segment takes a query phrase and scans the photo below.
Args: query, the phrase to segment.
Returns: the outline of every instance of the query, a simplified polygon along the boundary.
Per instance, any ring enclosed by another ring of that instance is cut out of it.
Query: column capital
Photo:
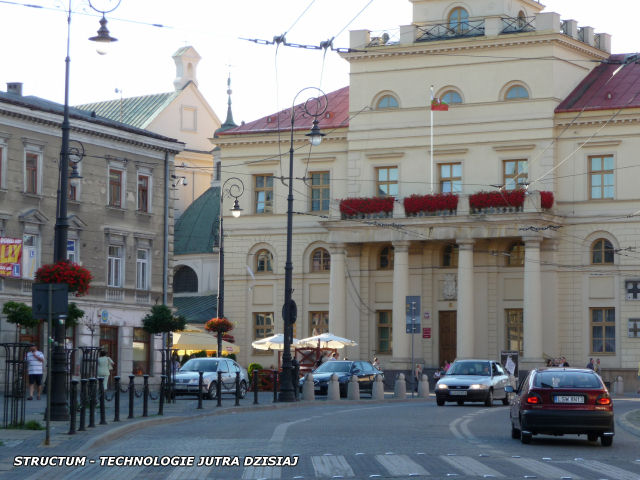
[[[410,245],[411,241],[393,241],[392,244],[393,247],[395,252],[398,253],[408,252]]]
[[[475,244],[475,240],[473,239],[456,239],[456,243],[458,246],[459,250],[472,250]]]
[[[346,254],[346,244],[344,243],[329,243],[328,247],[330,254]]]

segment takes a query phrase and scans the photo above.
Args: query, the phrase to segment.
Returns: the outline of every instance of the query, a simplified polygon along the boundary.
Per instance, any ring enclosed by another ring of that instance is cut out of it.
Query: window
[[[456,7],[450,12],[449,17],[449,27],[453,34],[461,34],[469,30],[468,13],[465,9],[460,7]]]
[[[271,213],[273,205],[273,177],[270,175],[255,175],[255,213]]]
[[[322,248],[317,248],[312,252],[311,259],[311,272],[324,272],[330,270],[330,254],[326,249]]]
[[[150,335],[142,328],[134,327],[133,332],[133,340],[132,344],[133,352],[133,357],[132,374],[139,376],[150,373],[149,365],[150,351]]]
[[[309,328],[310,336],[329,332],[329,315],[327,311],[320,311],[318,312],[309,312]]]
[[[7,146],[6,141],[2,138],[0,138],[0,189],[6,189],[6,180],[7,158]]]
[[[150,187],[150,183],[151,179],[149,175],[143,174],[138,174],[137,191],[137,210],[140,212],[150,213],[150,197],[149,193]]]
[[[385,270],[392,269],[394,264],[394,249],[391,245],[391,247],[385,247],[380,251],[379,258],[378,268],[381,270]]]
[[[376,172],[377,183],[376,186],[377,196],[398,196],[398,171],[397,167],[377,167]]]
[[[458,262],[459,248],[457,244],[450,244],[445,247],[443,251],[442,262],[442,267],[458,267]]]
[[[591,354],[596,354],[615,353],[615,308],[605,307],[607,308],[590,308],[591,324]]]
[[[254,313],[253,337],[254,341],[274,335],[274,317],[273,312],[260,312],[258,313]],[[266,354],[271,355],[272,351],[265,351],[254,349],[253,354]]]
[[[149,250],[145,249],[137,249],[136,270],[136,289],[141,290],[149,290]]]
[[[25,155],[25,179],[24,192],[30,194],[39,194],[41,190],[39,179],[39,171],[41,154],[27,151]]]
[[[122,287],[123,283],[122,274],[122,251],[123,247],[110,245],[108,248],[108,272],[107,285],[110,287]]]
[[[40,239],[38,235],[26,234],[23,237],[22,266],[22,279],[34,279],[36,272],[39,267],[39,247]]]
[[[221,163],[222,162],[218,161],[215,166],[215,180],[217,181],[221,181]]]
[[[505,95],[505,100],[529,99],[529,94],[526,88],[520,85],[515,85],[510,87],[507,91]]]
[[[440,189],[441,193],[460,193],[462,190],[461,185],[462,167],[461,163],[439,164],[440,180]]]
[[[524,243],[520,242],[511,245],[509,249],[509,255],[507,258],[507,266],[523,266],[524,264],[525,248]]]
[[[376,311],[377,333],[377,354],[392,354],[392,311],[386,310]]]
[[[109,171],[109,191],[108,206],[118,208],[122,208],[123,188],[123,171],[121,170],[110,168]]]
[[[461,95],[457,92],[453,90],[450,90],[443,94],[440,99],[442,103],[443,102],[449,105],[456,104],[460,104],[462,103],[462,99]]]
[[[505,349],[509,351],[517,351],[523,356],[523,309],[505,309]]]
[[[181,266],[174,272],[173,285],[173,289],[174,293],[198,292],[198,277],[194,270],[187,266]]]
[[[614,198],[614,159],[610,154],[605,156],[592,156],[589,158],[590,199],[601,199]]]
[[[399,106],[398,102],[396,98],[390,95],[385,95],[378,101],[377,105],[377,109],[381,109],[398,108]]]
[[[329,172],[313,172],[311,175],[311,211],[328,211],[330,203],[330,176]]]
[[[513,190],[519,188],[524,188],[528,183],[528,164],[527,160],[505,160],[503,163],[503,184],[507,190]]]
[[[592,245],[591,251],[592,255],[591,264],[614,264],[614,255],[615,251],[611,242],[605,239],[597,239]]]
[[[67,258],[70,262],[74,263],[78,263],[79,261],[78,250],[78,241],[76,240],[67,240]]]
[[[273,260],[273,255],[267,250],[262,249],[256,253],[256,272],[259,273],[273,272],[272,264]]]

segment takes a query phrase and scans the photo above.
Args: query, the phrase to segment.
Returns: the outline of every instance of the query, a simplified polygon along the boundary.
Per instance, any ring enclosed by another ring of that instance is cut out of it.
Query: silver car
[[[456,360],[449,368],[445,375],[440,378],[436,385],[435,390],[437,405],[442,406],[448,401],[462,405],[466,402],[484,402],[486,406],[492,407],[494,399],[500,399],[504,405],[509,405],[509,396],[505,389],[508,383],[509,377],[499,363],[491,360]]]
[[[193,358],[187,361],[178,371],[175,376],[175,394],[178,395],[198,394],[199,378],[199,372],[203,371],[203,389],[202,391],[206,398],[215,399],[217,394],[217,389],[218,372],[221,371],[221,393],[235,393],[236,372],[240,372],[240,398],[245,398],[249,382],[247,370],[242,367],[232,359],[222,358],[208,357],[206,358]]]

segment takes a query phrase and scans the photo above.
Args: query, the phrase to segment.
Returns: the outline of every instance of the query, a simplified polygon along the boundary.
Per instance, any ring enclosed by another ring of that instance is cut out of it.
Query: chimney
[[[20,82],[8,82],[7,85],[7,93],[11,93],[20,96],[22,96],[22,88],[23,84]]]

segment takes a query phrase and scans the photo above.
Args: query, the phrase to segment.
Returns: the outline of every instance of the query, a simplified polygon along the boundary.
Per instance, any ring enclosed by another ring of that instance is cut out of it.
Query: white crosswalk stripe
[[[393,476],[408,476],[412,474],[429,475],[429,472],[420,465],[412,460],[407,455],[376,455],[376,460]]]
[[[640,477],[639,473],[634,473],[617,467],[593,460],[584,460],[576,463],[579,466],[598,473],[605,478],[620,480],[638,480]]]
[[[573,480],[579,480],[581,477],[575,474],[559,468],[546,462],[525,458],[509,458],[508,460],[518,467],[531,472],[534,474],[539,475],[545,478],[555,478],[560,479],[569,477]]]
[[[498,478],[503,478],[506,476],[497,471],[470,457],[462,456],[439,456],[440,459],[448,463],[457,469],[462,471],[464,474],[469,475],[493,477]]]
[[[328,477],[332,478],[337,477],[354,477],[354,473],[344,456],[336,455],[338,456],[312,456],[311,459],[316,476],[321,477]]]
[[[282,467],[246,467],[241,478],[246,480],[253,479],[251,480],[259,479],[280,479]]]
[[[206,467],[190,466],[192,467],[175,467],[173,471],[167,476],[167,480],[199,480],[206,479],[209,474],[212,470],[212,468]]]

